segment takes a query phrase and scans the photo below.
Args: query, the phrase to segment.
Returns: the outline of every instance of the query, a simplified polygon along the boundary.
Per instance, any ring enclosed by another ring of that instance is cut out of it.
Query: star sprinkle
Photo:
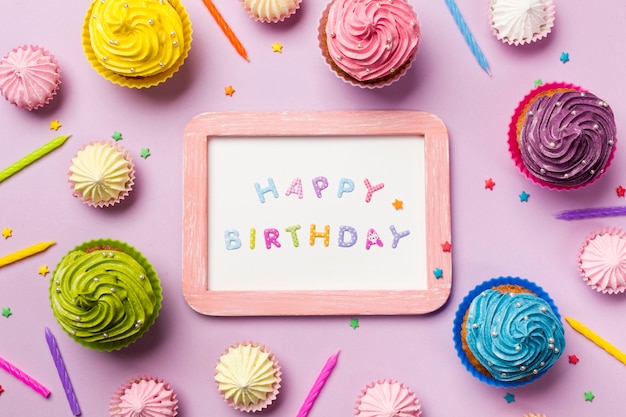
[[[447,241],[441,244],[442,250],[444,252],[450,252],[451,250],[451,246],[452,246],[450,242]]]
[[[443,270],[438,267],[432,271],[436,279],[438,279],[442,278],[443,274]]]
[[[48,266],[46,265],[41,265],[38,270],[38,274],[39,274],[45,277],[47,274],[48,273],[50,272]]]
[[[282,46],[279,42],[274,42],[276,43],[272,44],[272,49],[274,53],[282,53],[283,44]]]
[[[114,131],[111,137],[116,141],[122,140],[123,139],[122,134],[121,132],[115,131]]]
[[[618,197],[625,197],[626,191],[626,189],[621,185],[616,188],[616,192]]]
[[[57,131],[62,125],[57,118],[56,120],[50,121],[50,130],[54,130]]]
[[[140,156],[145,159],[147,159],[151,154],[149,148],[146,147],[141,149]]]
[[[585,401],[587,401],[592,402],[595,397],[595,395],[590,391],[586,391],[584,394]]]
[[[511,403],[515,402],[515,395],[511,393],[507,393],[503,398],[507,401],[506,402],[510,404]]]
[[[531,195],[524,191],[522,191],[519,195],[520,202],[528,202],[528,199],[530,196]]]
[[[0,393],[4,392],[4,390],[2,386],[0,384]]]
[[[5,227],[2,231],[1,233],[4,238],[7,239],[12,236],[12,229],[7,227]]]
[[[573,354],[574,355],[569,355],[568,358],[570,364],[574,364],[574,365],[578,363],[579,362],[579,358],[577,356]]]
[[[493,180],[494,179],[490,178],[486,180],[485,179],[485,183],[484,188],[493,191],[493,189],[496,184]]]
[[[359,322],[358,318],[354,317],[352,317],[350,321],[350,327],[351,327],[356,330],[359,326]]]
[[[230,85],[226,86],[224,90],[225,90],[225,95],[230,96],[232,97],[236,90],[231,86],[233,85]]]
[[[565,63],[569,61],[570,60],[568,52],[562,52],[560,57],[560,61],[563,63]]]
[[[543,84],[543,81],[540,79],[535,79],[533,82],[535,87],[537,87]]]
[[[2,310],[2,315],[7,318],[11,316],[13,314],[10,308],[8,307],[3,307]]]
[[[403,201],[396,199],[395,200],[392,204],[395,209],[398,210],[403,209]]]

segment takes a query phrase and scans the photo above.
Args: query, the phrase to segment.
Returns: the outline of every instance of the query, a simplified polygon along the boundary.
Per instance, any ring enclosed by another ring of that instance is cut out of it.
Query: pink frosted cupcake
[[[579,87],[564,83],[549,83],[537,87],[524,97],[515,110],[509,126],[508,143],[512,159],[522,174],[535,183],[547,188],[559,190],[573,190],[590,184],[600,178],[608,167],[614,155],[617,138],[615,117],[611,108],[605,101]]]
[[[300,6],[301,0],[241,0],[242,5],[251,18],[257,21],[269,23],[274,23],[282,21],[287,18],[296,13]]]
[[[228,404],[238,410],[248,412],[255,412],[266,408],[276,399],[281,385],[281,369],[277,359],[265,346],[250,342],[242,342],[228,348],[219,358],[215,370],[215,380],[217,384],[219,393]]]
[[[599,292],[611,294],[623,293],[626,289],[626,232],[617,228],[605,228],[596,231],[588,236],[581,248],[578,254],[578,267],[584,281],[592,288]]]
[[[499,40],[510,45],[523,45],[537,41],[547,36],[554,25],[555,15],[555,8],[553,0],[491,0],[489,18],[493,33]]]
[[[92,142],[80,149],[72,159],[69,171],[69,182],[75,197],[80,198],[84,203],[93,207],[107,207],[118,203],[128,196],[135,182],[135,167],[129,153],[121,146],[114,142],[104,141],[100,142]]]
[[[404,0],[385,1],[375,0],[332,0],[323,12],[318,30],[318,41],[326,62],[337,76],[352,85],[367,88],[378,88],[387,86],[398,80],[411,66],[415,59],[421,39],[419,19],[411,5]]]
[[[109,406],[109,412],[111,417],[173,417],[177,415],[178,401],[175,393],[169,384],[158,378],[144,376],[134,378],[127,382],[121,385],[111,398]]]
[[[417,417],[421,415],[421,406],[419,400],[413,392],[403,384],[399,382],[391,380],[379,380],[379,381],[371,383],[361,392],[357,401],[355,412],[355,417],[386,417],[390,416],[399,417]]]
[[[48,103],[58,91],[60,80],[60,71],[56,59],[46,50],[38,46],[28,45],[12,49],[0,62],[0,93],[11,103],[22,109],[31,110],[39,108]]]

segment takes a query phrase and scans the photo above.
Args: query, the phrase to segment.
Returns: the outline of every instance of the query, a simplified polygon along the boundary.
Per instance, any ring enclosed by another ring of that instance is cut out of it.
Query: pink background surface
[[[351,415],[359,391],[372,381],[384,378],[401,380],[418,394],[426,416],[488,415],[516,417],[532,411],[557,416],[616,416],[623,397],[624,366],[566,325],[567,349],[552,370],[534,384],[513,390],[515,403],[505,401],[506,390],[490,387],[468,375],[454,352],[451,332],[453,316],[462,297],[479,282],[500,275],[522,276],[538,283],[553,297],[563,315],[575,317],[626,351],[626,334],[623,330],[624,296],[601,295],[587,288],[578,276],[575,259],[582,240],[596,228],[610,226],[626,227],[623,217],[570,222],[556,221],[552,215],[564,209],[625,204],[614,191],[626,181],[622,167],[626,158],[620,141],[612,167],[602,179],[587,188],[569,193],[544,190],[524,179],[510,161],[506,145],[507,124],[515,105],[533,86],[533,80],[566,81],[582,86],[607,101],[616,113],[618,132],[624,130],[624,53],[626,7],[622,1],[558,1],[556,25],[550,37],[528,47],[507,47],[491,34],[487,19],[488,0],[458,2],[490,64],[494,76],[488,77],[475,62],[443,1],[411,0],[421,18],[423,40],[416,63],[401,81],[380,91],[360,90],[337,79],[326,66],[317,47],[316,30],[325,1],[305,0],[298,13],[282,24],[261,24],[249,19],[236,0],[216,3],[247,49],[251,63],[239,58],[200,1],[184,1],[193,23],[194,37],[190,57],[177,75],[158,87],[139,91],[116,86],[100,77],[85,60],[80,41],[81,26],[89,1],[50,2],[26,0],[2,2],[0,54],[22,44],[40,44],[56,55],[63,73],[60,93],[47,107],[30,113],[0,101],[0,166],[6,166],[59,134],[72,133],[72,137],[62,148],[0,184],[0,228],[13,228],[13,237],[0,240],[1,256],[40,241],[57,240],[57,244],[44,253],[0,269],[0,307],[10,307],[14,315],[0,318],[0,356],[28,372],[53,392],[46,400],[9,375],[0,371],[0,416],[71,415],[45,341],[44,326],[49,326],[57,338],[85,416],[105,416],[110,395],[127,379],[144,373],[168,380],[179,394],[181,416],[240,416],[220,399],[213,378],[214,363],[225,348],[240,340],[253,340],[267,345],[283,365],[283,386],[277,402],[262,414],[277,417],[294,416],[329,354],[341,348],[339,363],[309,415],[335,417]],[[433,315],[410,317],[360,317],[360,327],[352,330],[349,317],[214,318],[197,314],[186,305],[181,292],[182,133],[192,116],[207,111],[361,110],[421,110],[436,114],[447,124],[450,135],[452,182],[453,290],[448,305]],[[48,304],[48,279],[36,273],[45,264],[52,268],[67,251],[86,240],[102,237],[121,239],[141,250],[151,261],[162,279],[164,304],[155,326],[137,343],[119,352],[105,353],[82,348],[63,333],[53,317]],[[123,132],[123,144],[136,161],[137,181],[131,196],[117,207],[100,210],[88,207],[71,195],[66,175],[71,157],[86,142],[108,138],[115,130]],[[49,130],[49,121],[57,119],[63,124],[58,133]],[[497,183],[492,192],[484,188],[484,181],[491,177]],[[149,147],[152,156],[144,160],[139,155],[142,147]],[[274,41],[284,45],[283,53],[271,52]],[[564,64],[558,59],[563,51],[570,52],[570,61]],[[237,90],[231,98],[223,93],[228,84]],[[580,357],[578,365],[568,364],[568,354]],[[529,201],[521,204],[518,193],[529,192]],[[592,403],[583,398],[587,390],[596,396]]]

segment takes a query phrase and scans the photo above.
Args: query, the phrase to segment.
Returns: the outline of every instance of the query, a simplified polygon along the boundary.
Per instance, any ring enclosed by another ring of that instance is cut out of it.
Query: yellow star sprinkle
[[[7,227],[5,227],[2,231],[1,233],[4,238],[7,239],[12,236],[12,229]]]
[[[272,44],[272,48],[273,52],[283,53],[282,52],[283,45],[277,42],[274,42],[276,43]]]
[[[396,199],[395,200],[392,204],[395,209],[398,210],[403,209],[403,201]]]
[[[50,130],[53,130],[57,131],[62,125],[59,121],[58,119],[57,119],[50,122]]]
[[[46,265],[41,265],[38,270],[38,274],[39,274],[45,277],[47,274],[48,273],[50,272],[48,266]]]
[[[229,85],[225,87],[225,94],[232,97],[236,90],[231,86],[233,85]]]

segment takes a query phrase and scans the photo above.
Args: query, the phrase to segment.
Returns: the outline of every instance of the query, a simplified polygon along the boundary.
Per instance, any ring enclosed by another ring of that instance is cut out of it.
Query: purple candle
[[[72,412],[74,416],[78,416],[82,413],[79,405],[69,376],[55,338],[51,331],[46,326],[45,331],[45,336],[52,356],[64,389],[68,401]]]

